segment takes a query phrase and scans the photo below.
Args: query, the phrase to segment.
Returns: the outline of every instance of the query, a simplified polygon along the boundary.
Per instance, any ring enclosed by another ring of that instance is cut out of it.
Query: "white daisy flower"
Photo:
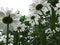
[[[45,33],[52,33],[51,29],[49,28],[45,30]]]
[[[0,38],[0,42],[4,41],[2,42],[6,43],[6,35],[2,35]]]
[[[30,16],[29,14],[29,18],[28,16],[26,20],[27,22],[28,20],[32,27],[33,26],[36,24],[38,25],[39,24],[38,21],[40,17],[40,16],[35,14],[31,14]]]
[[[60,28],[56,27],[56,31],[59,32],[60,30]]]
[[[9,30],[13,31],[14,30],[13,27],[15,25],[18,24],[19,18],[20,18],[20,14],[13,13],[12,10],[11,10],[7,8],[6,9],[6,10],[2,8],[0,10],[0,29],[2,29],[4,34],[5,32],[6,34],[7,28],[6,24],[8,23],[12,23],[9,25]],[[13,25],[13,24],[14,24],[14,25]]]
[[[14,30],[20,32],[18,31],[22,32],[25,31],[26,25],[25,24],[21,24],[21,22],[18,23],[18,24],[14,26]]]
[[[7,44],[10,45],[14,45],[11,43]]]
[[[49,21],[46,21],[45,19],[41,21],[41,24],[44,24]]]
[[[42,14],[40,10],[42,10],[46,12],[47,11],[51,9],[49,5],[51,4],[47,3],[47,1],[45,0],[33,0],[33,2],[30,6],[29,12],[30,10],[31,13],[35,13]]]

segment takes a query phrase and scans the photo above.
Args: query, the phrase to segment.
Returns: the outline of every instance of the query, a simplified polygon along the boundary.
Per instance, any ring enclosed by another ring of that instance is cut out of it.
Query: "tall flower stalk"
[[[6,45],[8,45],[9,35],[9,24],[7,24],[7,36],[6,41]]]
[[[6,34],[7,32],[6,37],[7,35],[6,41],[6,45],[8,45],[9,41],[8,42],[9,38],[9,24],[11,24],[13,20],[10,16],[11,15],[4,17],[2,21],[3,21],[3,24],[4,22],[7,26],[7,30]]]
[[[9,43],[9,31],[11,31],[11,32],[15,31],[14,27],[17,25],[20,17],[20,14],[14,13],[12,13],[12,10],[6,9],[8,10],[4,10],[3,7],[0,12],[0,17],[1,15],[0,19],[0,23],[2,23],[0,27],[0,29],[3,29],[3,33],[6,34],[7,38],[6,39],[6,45],[10,44]],[[3,27],[4,28],[1,27],[2,25]]]

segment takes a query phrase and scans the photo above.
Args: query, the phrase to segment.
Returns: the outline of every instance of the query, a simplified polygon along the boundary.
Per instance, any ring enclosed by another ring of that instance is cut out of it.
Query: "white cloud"
[[[24,14],[27,15],[28,13],[29,6],[32,2],[32,0],[0,0],[0,7],[7,8],[5,7],[12,8],[15,10],[17,10],[17,9],[21,11],[23,15]]]

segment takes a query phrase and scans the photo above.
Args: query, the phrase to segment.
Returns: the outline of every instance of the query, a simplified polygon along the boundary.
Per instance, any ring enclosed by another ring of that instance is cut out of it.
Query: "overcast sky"
[[[15,10],[18,10],[16,9],[20,10],[23,15],[26,14],[24,15],[28,15],[29,11],[28,13],[29,6],[32,2],[32,0],[0,0],[0,7],[7,8],[5,7],[12,8]]]

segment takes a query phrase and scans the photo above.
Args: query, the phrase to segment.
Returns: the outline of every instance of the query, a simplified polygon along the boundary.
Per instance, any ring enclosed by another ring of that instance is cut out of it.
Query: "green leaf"
[[[0,45],[4,45],[4,44],[3,40],[1,43],[0,41]]]
[[[25,15],[23,16],[21,16],[19,21],[23,22],[26,18],[25,19]]]
[[[23,45],[30,45],[30,43],[26,42],[24,42]]]
[[[30,25],[29,21],[26,21],[24,22],[26,26],[30,26]]]
[[[52,13],[51,17],[50,18],[50,27],[52,30],[55,29],[55,25],[56,19],[56,13],[53,7],[51,7]]]
[[[60,28],[60,24],[56,24],[56,27]]]
[[[35,37],[32,42],[33,44],[34,45],[40,45],[41,44],[40,39],[41,41],[40,37]]]
[[[46,45],[46,36],[45,32],[43,28],[43,26],[40,22],[39,25],[38,24],[35,28],[36,32],[35,32],[38,36],[40,39],[41,45]]]
[[[48,0],[48,4],[49,3],[55,7],[56,7],[56,4],[60,1],[58,0]]]

